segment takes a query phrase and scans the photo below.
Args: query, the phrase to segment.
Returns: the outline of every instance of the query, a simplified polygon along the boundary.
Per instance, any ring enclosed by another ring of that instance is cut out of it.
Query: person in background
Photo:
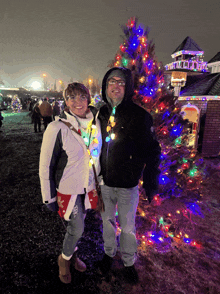
[[[36,99],[31,99],[31,101],[29,101],[29,105],[28,109],[31,113],[33,109],[33,108],[37,101]]]
[[[29,104],[28,111],[29,109],[29,114],[28,114],[31,118],[31,124],[35,123],[33,121],[33,109],[37,102],[37,99],[32,99]]]
[[[54,101],[53,104],[53,108],[52,106],[53,110],[53,120],[55,120],[55,116],[59,116],[60,114],[60,106],[58,101]]]
[[[38,127],[38,132],[41,132],[41,118],[42,118],[39,107],[39,102],[37,102],[34,106],[32,112],[32,120],[34,124],[34,132],[37,133],[37,129]]]
[[[60,280],[64,283],[71,283],[70,263],[72,257],[74,260],[75,268],[82,272],[86,270],[86,265],[77,256],[76,245],[84,230],[84,218],[86,209],[93,208],[94,199],[88,197],[95,188],[95,182],[94,173],[90,161],[88,149],[92,157],[98,175],[100,171],[100,165],[99,160],[101,149],[102,140],[100,123],[97,117],[96,109],[89,105],[91,101],[90,95],[88,90],[82,83],[73,83],[68,85],[64,92],[64,97],[67,107],[60,115],[58,120],[51,122],[44,133],[41,149],[40,158],[39,171],[43,201],[51,211],[58,211],[59,215],[69,222],[63,243],[62,253],[58,256],[59,274]]]
[[[105,212],[101,213],[103,221],[104,257],[98,264],[98,266],[103,275],[107,275],[111,267],[117,249],[116,236],[116,223],[115,216],[117,204],[118,218],[121,230],[120,239],[120,248],[123,264],[124,262],[124,272],[127,282],[135,284],[139,281],[138,274],[134,266],[136,258],[137,244],[135,230],[135,219],[137,207],[139,200],[138,182],[143,173],[143,187],[150,202],[155,194],[157,194],[158,184],[159,166],[161,150],[158,142],[155,137],[153,129],[153,120],[150,114],[131,100],[134,94],[131,70],[124,68],[112,68],[106,74],[103,79],[102,86],[102,95],[105,105],[100,108],[99,117],[101,124],[102,135],[101,172],[103,179],[103,185],[101,185],[102,196],[105,206]]]
[[[44,129],[46,130],[47,126],[51,121],[52,123],[52,116],[53,112],[52,107],[48,101],[47,97],[46,99],[45,97],[44,100],[39,107],[41,115],[43,118]]]
[[[2,126],[2,122],[4,118],[1,113],[2,110],[6,110],[6,108],[2,108],[1,110],[0,108],[0,132],[2,132],[1,128]]]

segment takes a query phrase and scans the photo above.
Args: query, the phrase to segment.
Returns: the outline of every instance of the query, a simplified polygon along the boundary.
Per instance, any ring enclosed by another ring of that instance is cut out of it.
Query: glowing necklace
[[[82,137],[87,147],[88,146],[89,146],[91,142],[98,143],[98,142],[97,138],[94,137],[98,134],[97,133],[96,125],[93,124],[93,121],[92,121],[88,124],[87,128],[83,128],[81,125],[81,134],[80,134]]]
[[[98,155],[98,149],[96,148],[94,148],[91,152],[89,148],[90,144],[91,143],[98,144],[99,142],[97,138],[96,139],[97,132],[97,128],[95,124],[94,125],[94,120],[88,124],[87,128],[83,128],[81,125],[80,136],[82,137],[87,148],[87,151],[90,157],[90,159],[89,166],[91,167],[93,163],[94,165],[93,157],[97,157]]]
[[[113,106],[112,112],[110,116],[108,121],[106,130],[108,134],[108,135],[105,140],[107,142],[111,141],[109,140],[114,140],[115,138],[115,132],[114,134],[113,129],[115,125],[116,124],[115,119],[116,105],[114,108]]]

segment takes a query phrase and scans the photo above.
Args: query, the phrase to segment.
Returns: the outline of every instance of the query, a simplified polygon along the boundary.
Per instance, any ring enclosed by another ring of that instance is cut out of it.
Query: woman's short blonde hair
[[[68,96],[74,94],[78,94],[85,95],[87,97],[88,105],[91,103],[91,97],[88,89],[81,83],[76,82],[74,83],[68,84],[67,88],[64,91],[63,95],[65,100],[68,100]]]

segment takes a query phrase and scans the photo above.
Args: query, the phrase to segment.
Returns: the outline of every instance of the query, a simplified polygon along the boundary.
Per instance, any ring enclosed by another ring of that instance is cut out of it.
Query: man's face
[[[125,90],[125,81],[118,77],[113,77],[108,80],[107,88],[106,92],[108,96],[111,100],[114,106],[118,105],[123,99],[124,98]]]

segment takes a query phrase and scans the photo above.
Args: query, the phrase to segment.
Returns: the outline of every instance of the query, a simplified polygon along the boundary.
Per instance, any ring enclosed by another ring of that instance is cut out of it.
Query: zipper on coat
[[[109,147],[111,140],[108,142],[107,143],[107,147],[106,162],[106,177],[108,180],[109,167],[108,166],[109,158],[108,160],[109,151]],[[109,116],[109,117],[108,117],[106,126],[107,128],[109,118],[111,116],[111,112]],[[117,109],[115,111],[115,116],[116,118],[116,113]]]
[[[108,161],[109,147],[110,141],[107,142],[107,146],[106,161],[106,177],[108,180],[108,163],[109,159]],[[109,118],[108,118],[106,126],[107,126]]]
[[[109,147],[109,143],[111,142],[107,142],[107,148],[106,161],[106,177],[108,180],[108,161]]]

